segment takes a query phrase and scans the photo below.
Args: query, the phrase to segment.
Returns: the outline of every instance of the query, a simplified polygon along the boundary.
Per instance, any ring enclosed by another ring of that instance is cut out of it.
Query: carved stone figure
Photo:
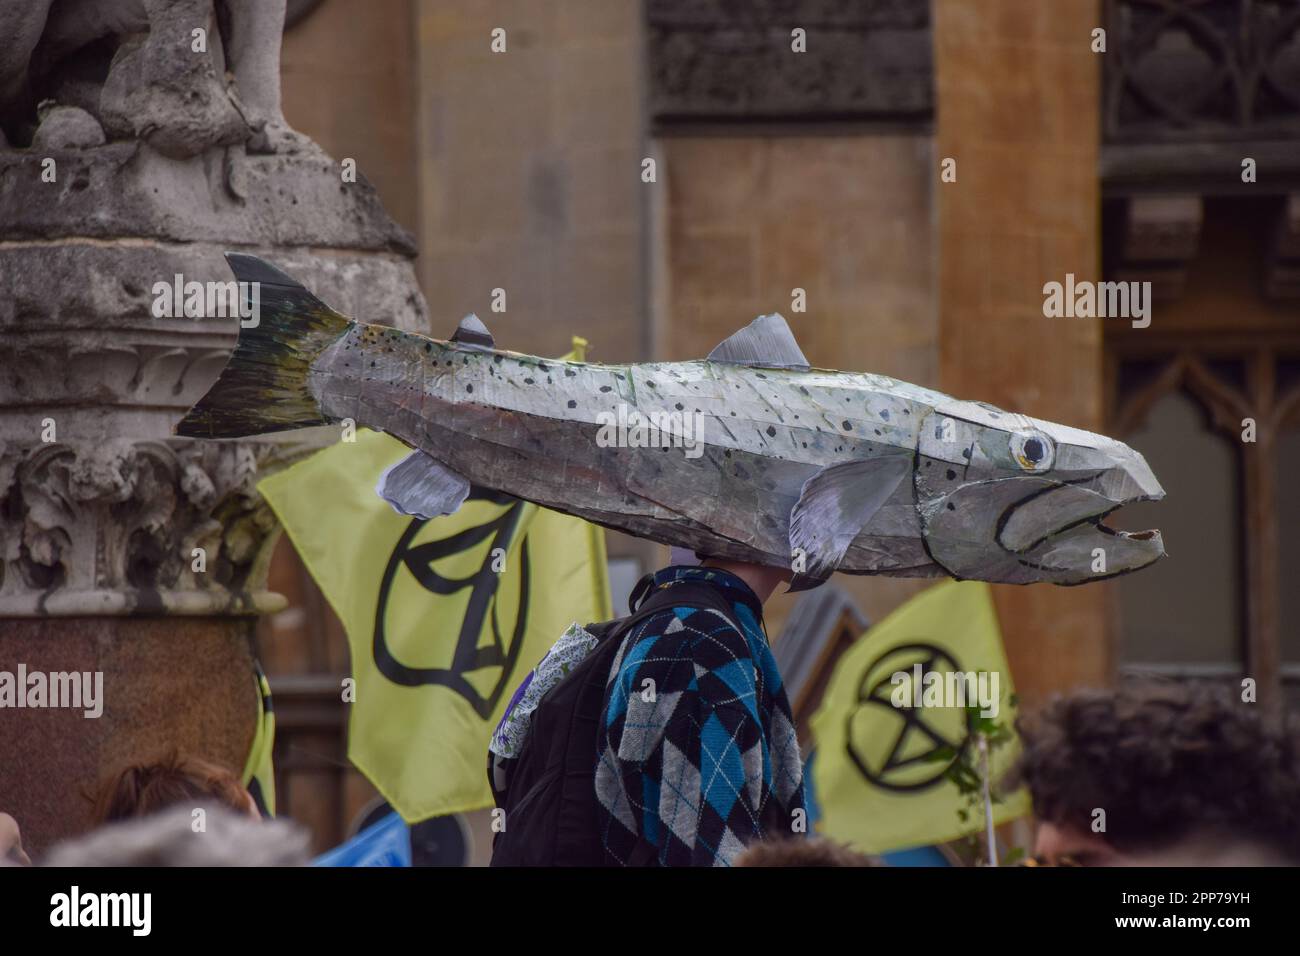
[[[256,151],[273,150],[293,137],[281,114],[279,82],[279,43],[286,0],[103,0],[95,3],[54,4],[52,0],[3,0],[0,4],[0,118],[11,141],[22,144],[36,103],[49,98],[86,110],[112,138],[141,138],[164,155],[186,159],[217,145],[248,143]]]

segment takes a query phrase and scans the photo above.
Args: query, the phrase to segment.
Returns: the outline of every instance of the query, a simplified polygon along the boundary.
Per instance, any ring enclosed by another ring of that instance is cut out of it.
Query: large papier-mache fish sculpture
[[[612,365],[545,359],[498,349],[481,321],[469,315],[448,342],[348,318],[333,311],[295,280],[253,255],[226,256],[240,283],[258,283],[260,313],[256,326],[242,328],[237,347],[220,377],[177,427],[181,436],[229,438],[345,421],[389,433],[415,450],[385,474],[378,491],[401,512],[427,517],[454,512],[476,484],[638,536],[712,556],[782,567],[796,572],[796,586],[809,586],[836,572],[1074,585],[1137,570],[1164,556],[1160,532],[1121,533],[1101,521],[1126,503],[1163,498],[1162,488],[1140,453],[1111,438],[971,402],[878,375],[811,369],[780,315],[761,316],[697,361]]]

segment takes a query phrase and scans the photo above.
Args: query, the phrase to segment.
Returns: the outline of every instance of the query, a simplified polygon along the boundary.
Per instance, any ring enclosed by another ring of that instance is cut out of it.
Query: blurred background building
[[[783,312],[813,365],[879,373],[1124,439],[1146,455],[1169,495],[1165,502],[1125,509],[1125,527],[1161,527],[1170,557],[1142,574],[1081,588],[996,588],[996,597],[1015,682],[1024,701],[1142,671],[1228,682],[1253,677],[1267,707],[1300,690],[1300,500],[1293,477],[1300,472],[1300,3],[1295,0],[786,0],[373,0],[292,2],[280,60],[284,117],[337,160],[352,158],[395,220],[413,235],[431,334],[446,335],[465,312],[478,312],[503,348],[559,356],[575,334],[588,338],[592,361],[698,358],[761,312]],[[320,850],[337,843],[374,800],[374,791],[346,761],[346,710],[337,690],[349,667],[343,632],[285,539],[273,555],[269,586],[290,604],[260,622],[257,648],[276,695],[279,809],[311,826]],[[1156,297],[1149,328],[1121,319],[1046,318],[1043,286],[1067,280],[1150,280]],[[923,587],[923,582],[840,576],[834,582],[872,622]],[[609,534],[616,604],[639,575],[666,561],[665,549]],[[776,636],[791,622],[792,598],[772,601],[768,629]],[[476,858],[485,857],[486,833],[478,820]],[[493,311],[494,290],[506,290],[506,311]],[[504,31],[505,52],[492,52],[493,30]]]

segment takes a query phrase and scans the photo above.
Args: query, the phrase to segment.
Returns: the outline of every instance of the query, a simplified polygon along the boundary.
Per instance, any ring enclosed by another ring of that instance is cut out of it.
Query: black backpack
[[[539,700],[518,758],[509,761],[508,784],[503,793],[496,787],[489,753],[489,778],[497,808],[504,811],[504,827],[494,838],[491,866],[606,866],[598,824],[594,779],[603,700],[612,664],[625,637],[645,619],[668,608],[682,606],[719,611],[739,631],[730,603],[711,585],[687,580],[654,590],[631,616],[585,627],[599,641],[595,648]],[[642,840],[628,861],[630,865],[649,865],[656,856],[656,849]]]

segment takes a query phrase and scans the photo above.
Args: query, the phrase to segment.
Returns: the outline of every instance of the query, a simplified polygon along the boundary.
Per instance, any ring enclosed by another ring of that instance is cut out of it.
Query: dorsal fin
[[[809,369],[809,364],[799,347],[785,320],[780,314],[761,315],[748,325],[727,338],[712,350],[707,357],[709,361],[740,365],[775,368]]]
[[[451,337],[450,341],[468,346],[486,348],[494,348],[495,344],[491,334],[476,314],[470,313],[461,320],[456,331]]]

